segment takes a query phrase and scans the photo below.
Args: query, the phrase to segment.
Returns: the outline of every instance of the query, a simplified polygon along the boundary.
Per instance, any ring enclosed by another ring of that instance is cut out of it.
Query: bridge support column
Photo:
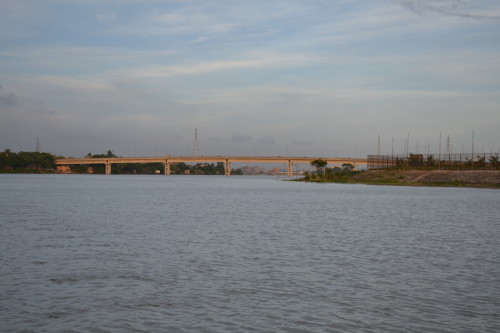
[[[230,176],[231,172],[231,166],[229,160],[226,160],[225,163],[225,174],[226,176]]]
[[[171,174],[170,165],[170,161],[169,163],[167,159],[164,163],[165,171],[165,175],[167,175],[167,176]]]
[[[105,173],[106,175],[110,175],[111,173],[111,163],[108,162],[110,161],[106,161],[105,166]]]
[[[292,167],[293,166],[293,162],[289,160],[288,163],[288,177],[291,177],[293,172]]]

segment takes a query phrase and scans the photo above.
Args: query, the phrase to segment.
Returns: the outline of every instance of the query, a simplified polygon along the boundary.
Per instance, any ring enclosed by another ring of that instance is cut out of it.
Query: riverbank
[[[345,173],[341,172],[338,176],[334,176],[326,180],[311,178],[311,181],[322,182],[347,183],[354,183],[374,185],[395,185],[418,186],[437,186],[460,187],[471,187],[500,188],[500,170],[370,170],[357,173]],[[306,176],[303,181],[310,181]]]

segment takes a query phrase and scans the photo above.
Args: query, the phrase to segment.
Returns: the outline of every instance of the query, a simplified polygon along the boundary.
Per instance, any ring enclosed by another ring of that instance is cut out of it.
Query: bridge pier
[[[111,163],[108,162],[110,161],[106,161],[105,164],[105,174],[107,175],[111,175]]]
[[[231,172],[231,167],[230,162],[231,161],[227,160],[225,162],[225,176],[230,176]]]
[[[165,172],[165,176],[166,174],[167,176],[171,174],[170,165],[170,161],[169,163],[167,159],[164,163]]]
[[[290,159],[288,162],[288,177],[291,177],[293,173],[292,167],[293,165],[293,163]]]

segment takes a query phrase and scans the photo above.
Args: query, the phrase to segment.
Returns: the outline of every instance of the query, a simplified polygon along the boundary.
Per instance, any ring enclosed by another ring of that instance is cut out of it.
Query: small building
[[[56,166],[56,173],[66,174],[70,174],[71,172],[70,166],[66,165],[60,165]]]

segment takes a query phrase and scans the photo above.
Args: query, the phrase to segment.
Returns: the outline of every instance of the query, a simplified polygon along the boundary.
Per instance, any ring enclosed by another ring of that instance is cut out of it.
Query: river
[[[234,176],[12,175],[0,174],[0,331],[5,332],[451,332],[500,332],[500,191],[491,189],[400,187],[289,182],[270,176]]]

